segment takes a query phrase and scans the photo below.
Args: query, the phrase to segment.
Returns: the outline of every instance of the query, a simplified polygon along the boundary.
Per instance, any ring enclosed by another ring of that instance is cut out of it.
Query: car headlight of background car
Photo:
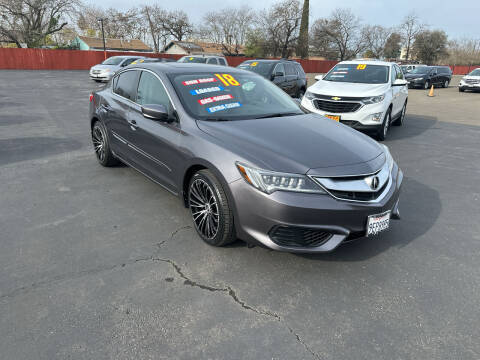
[[[385,98],[385,94],[377,96],[375,96],[366,98],[361,101],[366,105],[370,104],[374,104],[382,102]]]
[[[285,191],[311,193],[327,194],[326,192],[305,175],[282,173],[253,168],[240,163],[235,163],[240,173],[246,182],[264,193],[270,194],[276,191]]]

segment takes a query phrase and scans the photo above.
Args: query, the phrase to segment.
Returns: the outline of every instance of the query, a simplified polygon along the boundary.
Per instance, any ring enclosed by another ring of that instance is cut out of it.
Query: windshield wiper
[[[302,115],[305,113],[292,112],[288,112],[290,113],[277,113],[265,115],[258,117],[254,118],[256,119],[271,118],[278,117],[291,116],[298,115]]]
[[[210,118],[205,118],[201,120],[212,121],[230,121],[230,119],[224,118],[220,118],[208,117]]]

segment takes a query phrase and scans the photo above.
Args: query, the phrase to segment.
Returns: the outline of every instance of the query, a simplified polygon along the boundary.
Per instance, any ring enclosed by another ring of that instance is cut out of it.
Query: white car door
[[[400,93],[401,91],[401,87],[399,86],[393,86],[394,83],[398,76],[399,76],[396,68],[393,64],[391,67],[391,74],[390,78],[391,78],[392,100],[392,117],[395,117],[401,110],[401,106],[403,105]]]
[[[408,85],[404,85],[406,86],[398,86],[399,91],[397,99],[398,99],[399,112],[403,110],[403,106],[408,97]],[[399,66],[395,65],[395,66],[397,73],[397,79],[405,80],[404,75]]]

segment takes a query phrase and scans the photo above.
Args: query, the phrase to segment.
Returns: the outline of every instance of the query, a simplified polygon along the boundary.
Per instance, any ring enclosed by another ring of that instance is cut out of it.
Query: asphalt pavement
[[[427,97],[424,90],[411,90],[405,126],[392,128],[386,143],[405,174],[400,206],[402,221],[393,221],[390,232],[341,246],[333,253],[307,256],[276,252],[259,247],[249,248],[241,241],[225,248],[212,248],[201,241],[193,230],[190,215],[179,200],[129,167],[104,168],[97,164],[91,147],[87,112],[89,92],[98,85],[89,80],[87,71],[0,71],[0,359],[318,359],[447,359],[480,359],[480,93],[459,93],[454,83],[449,89],[436,89],[434,98]]]

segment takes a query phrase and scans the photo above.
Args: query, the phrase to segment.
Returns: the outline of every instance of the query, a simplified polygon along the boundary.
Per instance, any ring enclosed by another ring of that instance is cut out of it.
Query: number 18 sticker
[[[226,86],[239,86],[240,84],[232,75],[228,74],[215,74],[216,77]]]

